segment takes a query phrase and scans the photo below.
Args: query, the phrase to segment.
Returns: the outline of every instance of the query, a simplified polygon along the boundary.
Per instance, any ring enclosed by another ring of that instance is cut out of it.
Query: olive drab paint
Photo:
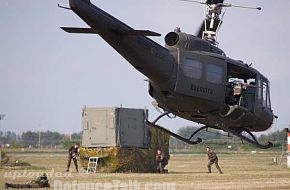
[[[266,130],[270,128],[273,122],[274,114],[271,107],[269,82],[267,78],[257,70],[242,61],[229,58],[224,51],[217,47],[216,35],[221,23],[220,15],[223,7],[233,7],[233,5],[224,3],[224,0],[216,0],[203,2],[206,6],[207,18],[206,16],[206,28],[203,24],[198,35],[193,35],[182,32],[180,28],[168,33],[165,38],[165,48],[146,36],[160,36],[160,34],[147,30],[137,30],[130,27],[93,4],[88,0],[69,0],[70,8],[76,14],[91,27],[87,28],[61,27],[65,32],[74,33],[98,34],[136,69],[148,78],[149,84],[149,94],[157,101],[156,105],[164,111],[185,119],[202,124],[206,127],[225,131],[245,140],[261,148],[271,148],[272,144],[263,145],[259,143],[252,133]],[[243,132],[247,133],[251,136],[246,136]],[[261,10],[261,8],[250,8],[253,9]],[[251,7],[244,7],[238,6],[241,8],[249,8]]]

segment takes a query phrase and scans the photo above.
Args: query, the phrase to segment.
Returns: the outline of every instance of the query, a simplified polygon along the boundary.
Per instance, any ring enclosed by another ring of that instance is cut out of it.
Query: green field
[[[32,164],[35,168],[30,170],[8,168],[0,170],[0,181],[2,186],[6,182],[14,182],[23,183],[32,179],[35,172],[47,172],[49,175],[54,174],[50,178],[51,189],[60,189],[53,186],[57,182],[67,183],[70,184],[75,183],[82,184],[86,183],[115,184],[119,186],[105,186],[109,189],[124,189],[132,190],[137,189],[164,190],[175,189],[179,190],[194,189],[201,189],[208,190],[215,189],[219,190],[236,189],[261,189],[265,190],[276,189],[290,189],[290,169],[286,169],[286,160],[284,157],[282,165],[274,165],[272,162],[272,157],[280,155],[274,154],[219,154],[220,165],[224,173],[219,175],[217,171],[213,166],[213,174],[207,174],[207,158],[205,154],[189,155],[172,155],[168,166],[169,174],[134,174],[130,173],[126,174],[102,174],[104,173],[92,174],[76,173],[71,166],[72,173],[65,172],[67,159],[67,155],[62,153],[55,154],[51,153],[30,153],[28,154],[14,154],[10,156],[14,159],[18,158]],[[19,176],[13,180],[12,175]],[[106,189],[102,187],[98,189]],[[23,174],[27,175],[24,178]],[[67,188],[72,190],[74,188]],[[38,167],[40,169],[34,169]]]

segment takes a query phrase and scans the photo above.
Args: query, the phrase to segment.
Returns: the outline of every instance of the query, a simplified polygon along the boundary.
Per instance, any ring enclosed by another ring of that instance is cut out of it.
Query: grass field
[[[284,158],[282,165],[276,165],[272,164],[272,157],[279,156],[274,154],[219,154],[220,165],[224,173],[220,175],[214,166],[212,175],[207,173],[207,159],[206,155],[172,155],[168,166],[169,174],[92,174],[76,173],[73,167],[71,167],[72,172],[64,172],[66,168],[67,154],[56,154],[48,153],[36,154],[11,155],[14,157],[30,163],[34,166],[47,169],[30,170],[0,169],[0,181],[2,186],[6,182],[14,182],[23,183],[33,179],[34,172],[47,172],[50,176],[51,189],[58,189],[55,184],[60,182],[69,184],[76,183],[80,184],[87,183],[95,183],[110,184],[107,186],[95,186],[95,189],[110,189],[115,190],[119,189],[126,190],[142,189],[159,190],[171,190],[175,189],[180,190],[194,189],[209,190],[248,189],[246,190],[257,189],[269,190],[272,189],[290,189],[290,169],[286,169],[286,162]],[[19,175],[15,179],[10,175]],[[73,190],[69,186],[61,186]],[[25,173],[26,177],[23,176]]]

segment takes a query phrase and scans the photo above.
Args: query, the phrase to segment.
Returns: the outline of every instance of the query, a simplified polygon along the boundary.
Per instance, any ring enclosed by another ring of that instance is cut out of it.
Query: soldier
[[[46,174],[44,172],[42,175],[35,180],[33,180],[27,183],[23,184],[19,184],[5,183],[5,189],[12,188],[19,188],[17,189],[22,188],[50,188],[50,184],[47,182],[49,181]]]
[[[79,155],[79,149],[78,144],[76,144],[69,149],[68,161],[67,165],[67,169],[66,171],[68,172],[70,167],[71,161],[72,160],[73,160],[76,170],[78,173],[78,168],[77,159]]]
[[[218,158],[215,152],[209,147],[206,148],[207,152],[209,161],[207,166],[208,168],[208,173],[211,173],[211,165],[214,164],[216,165],[216,167],[218,170],[220,174],[224,174],[223,173],[220,168],[218,162]]]
[[[163,155],[165,154],[162,154],[161,150],[158,149],[157,152],[155,160],[156,160],[157,164],[157,171],[160,173],[162,173],[166,171],[164,169],[165,167],[168,163],[168,158]]]

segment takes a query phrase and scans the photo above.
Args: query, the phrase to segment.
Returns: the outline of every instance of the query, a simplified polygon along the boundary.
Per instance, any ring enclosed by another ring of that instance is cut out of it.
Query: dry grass
[[[253,155],[249,154],[239,154],[219,155],[220,165],[225,174],[222,175],[218,174],[214,166],[212,175],[207,173],[206,163],[207,165],[207,159],[206,155],[172,155],[168,166],[169,172],[168,174],[87,174],[79,174],[74,171],[73,166],[71,174],[64,172],[66,168],[67,155],[63,154],[51,155],[53,154],[48,154],[30,155],[32,154],[22,155],[21,160],[29,162],[34,166],[45,167],[48,169],[44,171],[49,173],[52,169],[59,174],[65,175],[68,177],[60,176],[54,176],[49,178],[53,189],[54,180],[61,180],[65,182],[71,182],[75,180],[79,183],[110,183],[115,180],[119,180],[126,183],[130,180],[137,180],[140,184],[141,189],[145,189],[144,185],[147,183],[176,183],[176,190],[195,190],[213,190],[248,189],[246,190],[257,189],[269,190],[274,189],[290,189],[290,170],[286,168],[285,159],[282,165],[272,165],[272,157],[278,155],[268,154],[257,154]],[[6,170],[0,170],[0,181],[2,185],[6,181],[23,183],[32,179],[32,177],[18,178],[15,180],[4,176],[5,172],[9,172],[14,171],[5,169]],[[23,173],[23,170],[16,170],[16,172]],[[38,172],[43,172],[41,171],[34,170]]]

